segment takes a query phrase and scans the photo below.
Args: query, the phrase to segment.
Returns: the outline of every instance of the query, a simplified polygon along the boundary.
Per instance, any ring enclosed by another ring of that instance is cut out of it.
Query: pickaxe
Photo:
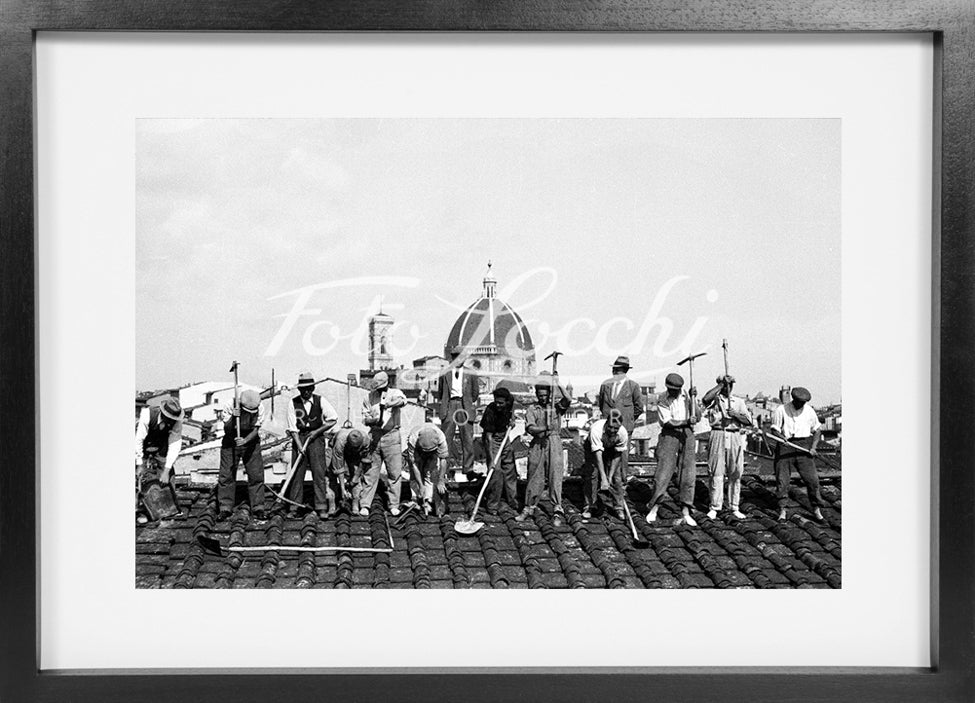
[[[692,392],[694,388],[693,377],[693,361],[697,358],[706,355],[707,352],[701,352],[696,354],[692,354],[677,362],[678,367],[688,362],[689,366],[689,388]],[[689,404],[688,411],[689,419],[693,420],[693,412],[694,402],[690,392],[689,393]]]
[[[229,371],[234,374],[234,405],[236,424],[236,429],[237,437],[240,438],[240,423],[239,400],[239,390],[238,371],[239,363],[235,359]]]

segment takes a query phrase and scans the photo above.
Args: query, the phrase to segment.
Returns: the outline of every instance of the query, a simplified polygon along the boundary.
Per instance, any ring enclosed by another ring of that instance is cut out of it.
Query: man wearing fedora
[[[615,410],[628,436],[632,436],[636,422],[645,412],[644,398],[639,384],[628,377],[627,373],[631,367],[629,356],[618,356],[612,366],[612,376],[601,383],[598,395],[597,403],[602,419],[608,418]],[[620,477],[625,482],[627,478],[627,469],[629,450],[628,446],[621,456],[620,469]]]
[[[137,479],[136,502],[137,510],[140,504],[140,497],[143,483],[157,479],[164,485],[169,484],[175,462],[182,446],[182,426],[183,412],[178,399],[169,396],[160,406],[143,408],[137,424],[135,443],[135,463]],[[148,521],[146,517],[140,514],[136,519],[140,524]]]
[[[776,494],[779,510],[778,520],[786,520],[786,504],[789,494],[791,471],[795,469],[806,488],[814,516],[819,522],[824,520],[821,510],[823,503],[815,461],[822,430],[818,416],[810,405],[811,395],[805,387],[793,387],[791,391],[791,402],[780,405],[774,411],[770,430],[772,434],[789,442],[794,448],[777,442],[774,461],[777,489]]]
[[[700,409],[696,401],[694,388],[687,392],[683,390],[684,378],[676,373],[670,373],[665,380],[666,393],[658,399],[658,417],[661,428],[657,446],[657,470],[655,476],[655,487],[646,519],[649,524],[656,521],[660,502],[666,497],[669,484],[678,467],[679,500],[682,512],[682,522],[692,526],[697,524],[691,515],[696,478],[695,448],[696,442],[693,427],[700,419]]]
[[[230,517],[234,508],[236,489],[236,474],[238,462],[243,462],[247,478],[248,497],[254,519],[261,520],[266,519],[263,458],[260,443],[259,430],[264,421],[264,411],[259,393],[254,390],[245,390],[240,394],[238,407],[228,403],[223,409],[224,433],[221,445],[217,492],[218,504],[218,520],[224,520]],[[238,436],[238,417],[240,432]]]
[[[450,351],[450,364],[442,372],[438,382],[439,416],[442,431],[447,439],[448,446],[452,448],[455,430],[460,432],[461,462],[464,478],[457,475],[454,480],[466,480],[466,475],[473,470],[474,460],[473,442],[476,411],[480,390],[477,375],[465,367],[462,355],[463,347],[457,346]]]
[[[385,481],[390,514],[395,516],[399,514],[401,479],[403,468],[402,444],[400,429],[401,409],[407,402],[405,395],[398,389],[389,387],[389,378],[387,372],[381,371],[372,379],[372,387],[363,405],[363,420],[370,431],[370,462],[364,476],[364,483],[359,500],[360,506],[359,514],[367,517],[374,498],[383,465],[387,471]]]
[[[746,428],[753,425],[753,419],[743,399],[732,395],[734,376],[724,375],[716,379],[716,386],[706,392],[702,399],[702,404],[707,410],[707,417],[711,428],[708,451],[710,503],[708,517],[714,520],[723,505],[726,477],[729,508],[735,517],[741,519],[746,516],[740,511],[740,499],[741,479],[744,468],[744,444],[742,434]]]
[[[288,432],[292,440],[294,460],[300,461],[292,477],[287,498],[296,503],[303,503],[303,486],[307,468],[311,468],[314,491],[314,508],[321,520],[327,518],[331,507],[334,513],[334,495],[330,496],[326,473],[327,465],[327,449],[325,435],[337,422],[338,414],[330,403],[314,392],[316,383],[311,373],[300,373],[297,386],[298,394],[287,407]],[[292,504],[288,511],[288,517],[297,517],[300,509]]]

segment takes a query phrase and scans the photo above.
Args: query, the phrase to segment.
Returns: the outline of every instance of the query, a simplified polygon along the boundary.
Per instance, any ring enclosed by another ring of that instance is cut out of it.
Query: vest
[[[162,410],[158,407],[151,407],[149,415],[148,430],[147,434],[143,443],[143,453],[146,454],[156,451],[160,457],[165,457],[168,449],[170,433],[170,429],[164,428],[159,425],[159,420]]]
[[[322,427],[324,423],[320,396],[314,393],[311,398],[312,406],[310,412],[305,412],[304,403],[300,395],[292,399],[295,411],[297,428],[300,433],[312,432]]]

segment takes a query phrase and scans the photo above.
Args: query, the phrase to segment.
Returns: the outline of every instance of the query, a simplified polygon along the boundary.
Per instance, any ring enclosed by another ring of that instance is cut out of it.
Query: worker
[[[259,393],[254,390],[246,390],[241,393],[237,404],[226,404],[223,410],[224,432],[221,446],[217,493],[219,513],[218,520],[225,520],[231,516],[235,501],[237,464],[242,461],[247,476],[248,498],[254,520],[266,520],[263,458],[260,443],[259,431],[264,421],[264,411]]]
[[[561,526],[564,521],[564,510],[561,500],[564,465],[561,440],[561,418],[572,402],[558,382],[558,378],[544,375],[535,386],[536,402],[529,407],[526,414],[526,429],[531,438],[528,460],[528,480],[523,511],[514,519],[521,523],[532,516],[544,493],[552,504],[554,526]]]
[[[655,489],[650,502],[650,509],[646,519],[649,524],[656,521],[660,502],[666,496],[669,484],[678,467],[679,498],[683,523],[693,526],[697,524],[691,514],[696,478],[696,442],[693,428],[701,417],[695,389],[683,390],[684,378],[676,373],[669,373],[665,379],[666,392],[658,400],[658,414],[661,430],[657,446],[657,469],[655,477]]]
[[[463,347],[457,346],[450,351],[450,364],[441,373],[438,386],[439,414],[442,430],[452,448],[455,431],[459,432],[461,449],[461,470],[455,471],[455,482],[467,481],[467,475],[473,471],[474,460],[473,445],[473,429],[480,390],[477,374],[465,367],[462,355]]]
[[[411,477],[411,488],[414,499],[422,502],[422,508],[426,516],[434,512],[438,518],[449,512],[447,507],[445,478],[448,447],[445,435],[435,424],[428,422],[414,428],[409,435],[405,454]]]
[[[336,504],[349,508],[354,514],[360,511],[360,498],[363,488],[365,474],[369,464],[370,449],[368,439],[369,431],[363,427],[344,427],[337,432],[332,442],[329,478],[329,484],[335,484]]]
[[[314,508],[320,518],[324,519],[335,512],[334,493],[330,503],[327,470],[327,445],[325,435],[337,422],[338,414],[330,403],[314,392],[316,384],[312,373],[300,373],[297,385],[298,393],[287,406],[288,433],[292,439],[293,461],[297,461],[297,468],[292,476],[287,498],[294,503],[304,503],[303,496],[304,480],[307,468],[311,468],[314,493]],[[288,511],[288,518],[298,518],[301,508],[292,504]]]
[[[607,418],[597,420],[591,426],[584,444],[583,486],[584,502],[582,517],[588,519],[604,504],[603,494],[609,495],[611,512],[619,519],[623,519],[624,488],[621,467],[629,437],[618,410],[611,409]]]
[[[137,523],[144,524],[148,522],[147,516],[140,510],[141,504],[142,486],[152,480],[157,480],[164,485],[169,485],[173,475],[173,468],[182,446],[182,428],[183,412],[178,400],[169,396],[159,406],[143,408],[137,422],[135,443],[136,495]]]
[[[706,392],[702,399],[702,405],[707,411],[707,418],[711,427],[708,454],[710,503],[708,517],[714,520],[723,505],[726,477],[729,509],[736,518],[742,519],[746,516],[740,511],[740,500],[741,480],[744,468],[744,445],[742,433],[753,424],[753,419],[743,399],[731,394],[736,379],[729,374],[716,378],[716,386]]]
[[[375,495],[383,466],[386,471],[385,483],[387,491],[388,508],[391,515],[399,515],[400,491],[403,462],[400,428],[401,408],[408,402],[402,391],[390,387],[388,373],[381,371],[374,376],[371,389],[363,404],[363,419],[370,431],[370,465],[364,475],[364,483],[360,499],[359,515],[367,516]]]
[[[513,511],[517,511],[517,472],[511,438],[505,443],[505,438],[514,427],[514,399],[509,389],[504,387],[499,387],[492,390],[493,400],[485,409],[480,424],[482,431],[482,441],[489,468],[497,458],[498,463],[486,491],[486,513],[497,516],[503,499]]]
[[[602,382],[598,393],[597,404],[602,418],[607,418],[612,410],[619,411],[621,420],[628,437],[632,436],[637,422],[645,418],[645,405],[642,391],[638,383],[629,378],[627,374],[631,367],[628,356],[618,356],[611,366],[612,377]],[[628,469],[629,446],[627,446],[621,458],[621,479],[627,481]]]
[[[777,486],[776,494],[779,510],[778,520],[787,519],[786,504],[789,494],[791,470],[795,469],[806,488],[815,519],[819,521],[825,520],[820,508],[823,504],[815,458],[818,454],[817,448],[822,434],[821,424],[816,413],[809,404],[811,393],[805,387],[793,387],[791,391],[791,402],[780,405],[774,411],[770,430],[773,435],[790,443],[793,447],[778,442],[775,453],[774,464]]]

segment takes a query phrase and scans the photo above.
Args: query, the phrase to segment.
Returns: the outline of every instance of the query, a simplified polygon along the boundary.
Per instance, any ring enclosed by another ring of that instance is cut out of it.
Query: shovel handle
[[[484,482],[479,493],[473,510],[469,522],[473,522],[494,471],[507,444],[510,436],[510,430],[507,430],[501,444],[498,449],[490,466]]]

